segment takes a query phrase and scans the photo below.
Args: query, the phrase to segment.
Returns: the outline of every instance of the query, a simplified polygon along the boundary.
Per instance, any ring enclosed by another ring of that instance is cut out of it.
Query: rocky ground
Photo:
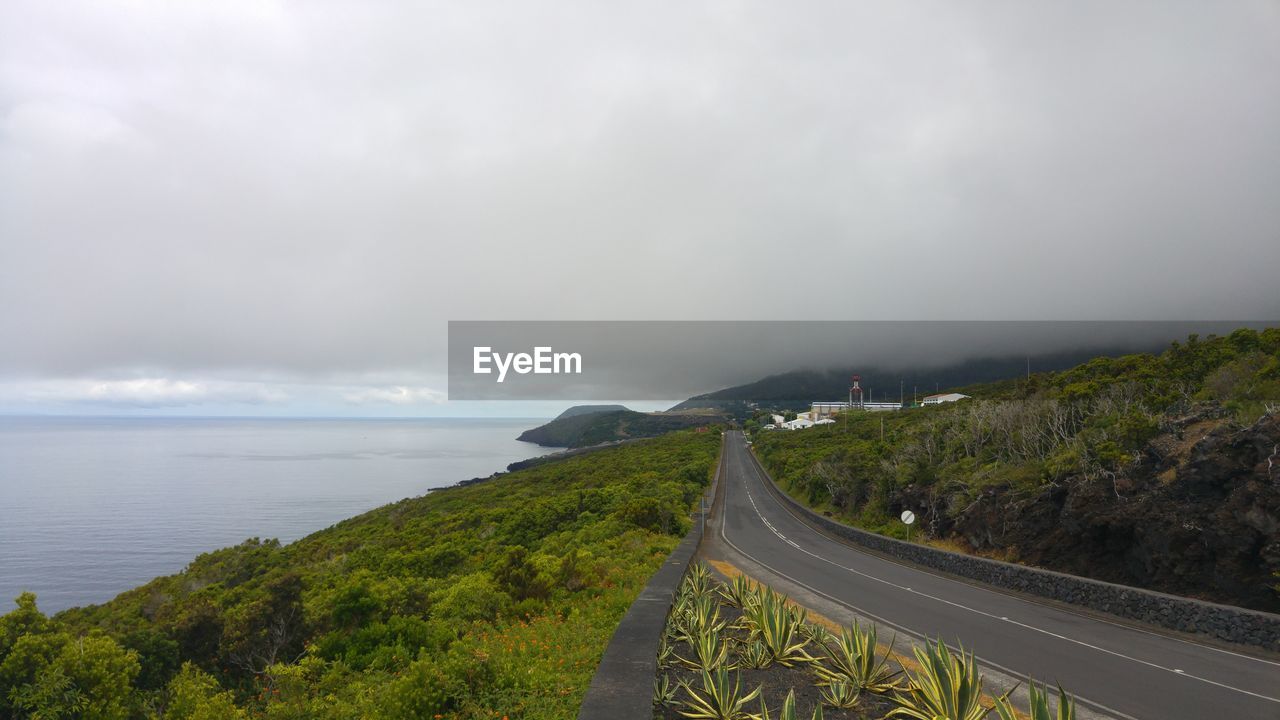
[[[1280,494],[1280,415],[1269,415],[1243,430],[1210,410],[1179,419],[1146,446],[1137,461],[1111,478],[1071,478],[1030,496],[999,486],[986,489],[976,501],[945,511],[934,526],[939,536],[956,539],[975,552],[1094,578],[1280,613]],[[907,487],[899,497],[904,507],[921,505],[925,491]]]

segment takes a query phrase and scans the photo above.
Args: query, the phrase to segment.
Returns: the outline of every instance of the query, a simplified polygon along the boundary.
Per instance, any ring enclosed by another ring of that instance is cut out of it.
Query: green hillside
[[[721,420],[720,415],[708,414],[646,413],[627,410],[563,416],[541,426],[525,431],[517,439],[549,447],[562,447],[577,448],[615,441],[657,436],[668,432],[707,425]]]
[[[569,407],[554,418],[555,421],[577,416],[605,412],[616,412],[629,410],[625,406],[614,404],[596,404],[592,405],[578,405]]]
[[[46,619],[29,594],[18,598],[19,608],[0,618],[0,718],[324,719],[379,718],[572,718],[605,646],[626,608],[688,528],[690,508],[709,481],[719,444],[718,433],[685,432],[576,457],[399,502],[348,520],[290,545],[255,540],[197,557],[183,573],[154,580],[101,606],[74,609]]]
[[[896,517],[907,508],[920,516],[915,534],[934,544],[1109,580],[1272,610],[1280,609],[1274,582],[1280,567],[1280,408],[1280,328],[1261,331],[1239,330],[1226,337],[1191,338],[1160,353],[1095,359],[1068,370],[962,389],[974,398],[951,404],[886,413],[854,413],[833,425],[792,432],[757,432],[754,449],[773,475],[791,494],[848,523],[903,538],[907,529]]]

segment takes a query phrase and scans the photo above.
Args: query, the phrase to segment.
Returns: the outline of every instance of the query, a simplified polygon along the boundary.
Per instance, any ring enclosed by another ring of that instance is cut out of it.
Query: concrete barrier
[[[617,627],[591,681],[578,714],[578,720],[653,720],[653,687],[657,674],[657,653],[675,595],[698,548],[719,482],[721,467],[718,461],[714,480],[703,497],[700,510],[693,516],[693,527],[650,579]]]
[[[829,534],[889,557],[997,587],[1050,599],[1175,631],[1207,636],[1217,640],[1280,652],[1280,615],[1213,603],[1031,567],[962,554],[902,541],[849,526],[817,513],[805,506],[778,487],[752,453],[753,459],[770,482],[766,484],[771,492],[803,520]]]

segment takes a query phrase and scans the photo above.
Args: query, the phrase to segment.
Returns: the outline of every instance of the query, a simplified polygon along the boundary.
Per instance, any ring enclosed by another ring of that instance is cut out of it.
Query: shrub
[[[240,720],[246,717],[245,712],[236,706],[231,692],[222,690],[214,678],[191,664],[186,663],[168,685],[168,698],[163,715],[166,720]]]
[[[510,597],[499,589],[492,577],[482,571],[461,577],[446,589],[431,594],[432,616],[439,619],[466,622],[481,620],[491,620],[511,605]]]

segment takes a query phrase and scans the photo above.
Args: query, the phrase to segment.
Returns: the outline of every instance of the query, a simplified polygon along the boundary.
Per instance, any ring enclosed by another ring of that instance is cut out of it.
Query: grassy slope
[[[334,718],[493,717],[571,718],[616,623],[644,583],[687,528],[689,507],[708,481],[718,447],[717,433],[684,432],[521,471],[471,486],[443,490],[376,509],[287,546],[256,540],[198,557],[183,573],[155,580],[104,605],[62,612],[44,633],[107,634],[135,653],[141,668],[130,680],[129,717],[143,717],[143,707],[170,708],[167,717],[182,717],[179,682],[170,679],[188,661],[218,682],[195,695],[201,704],[216,705],[215,691],[231,690],[233,703],[250,716],[277,718]],[[5,620],[0,617],[0,667],[13,644],[4,639]],[[0,676],[5,693],[33,677]]]

